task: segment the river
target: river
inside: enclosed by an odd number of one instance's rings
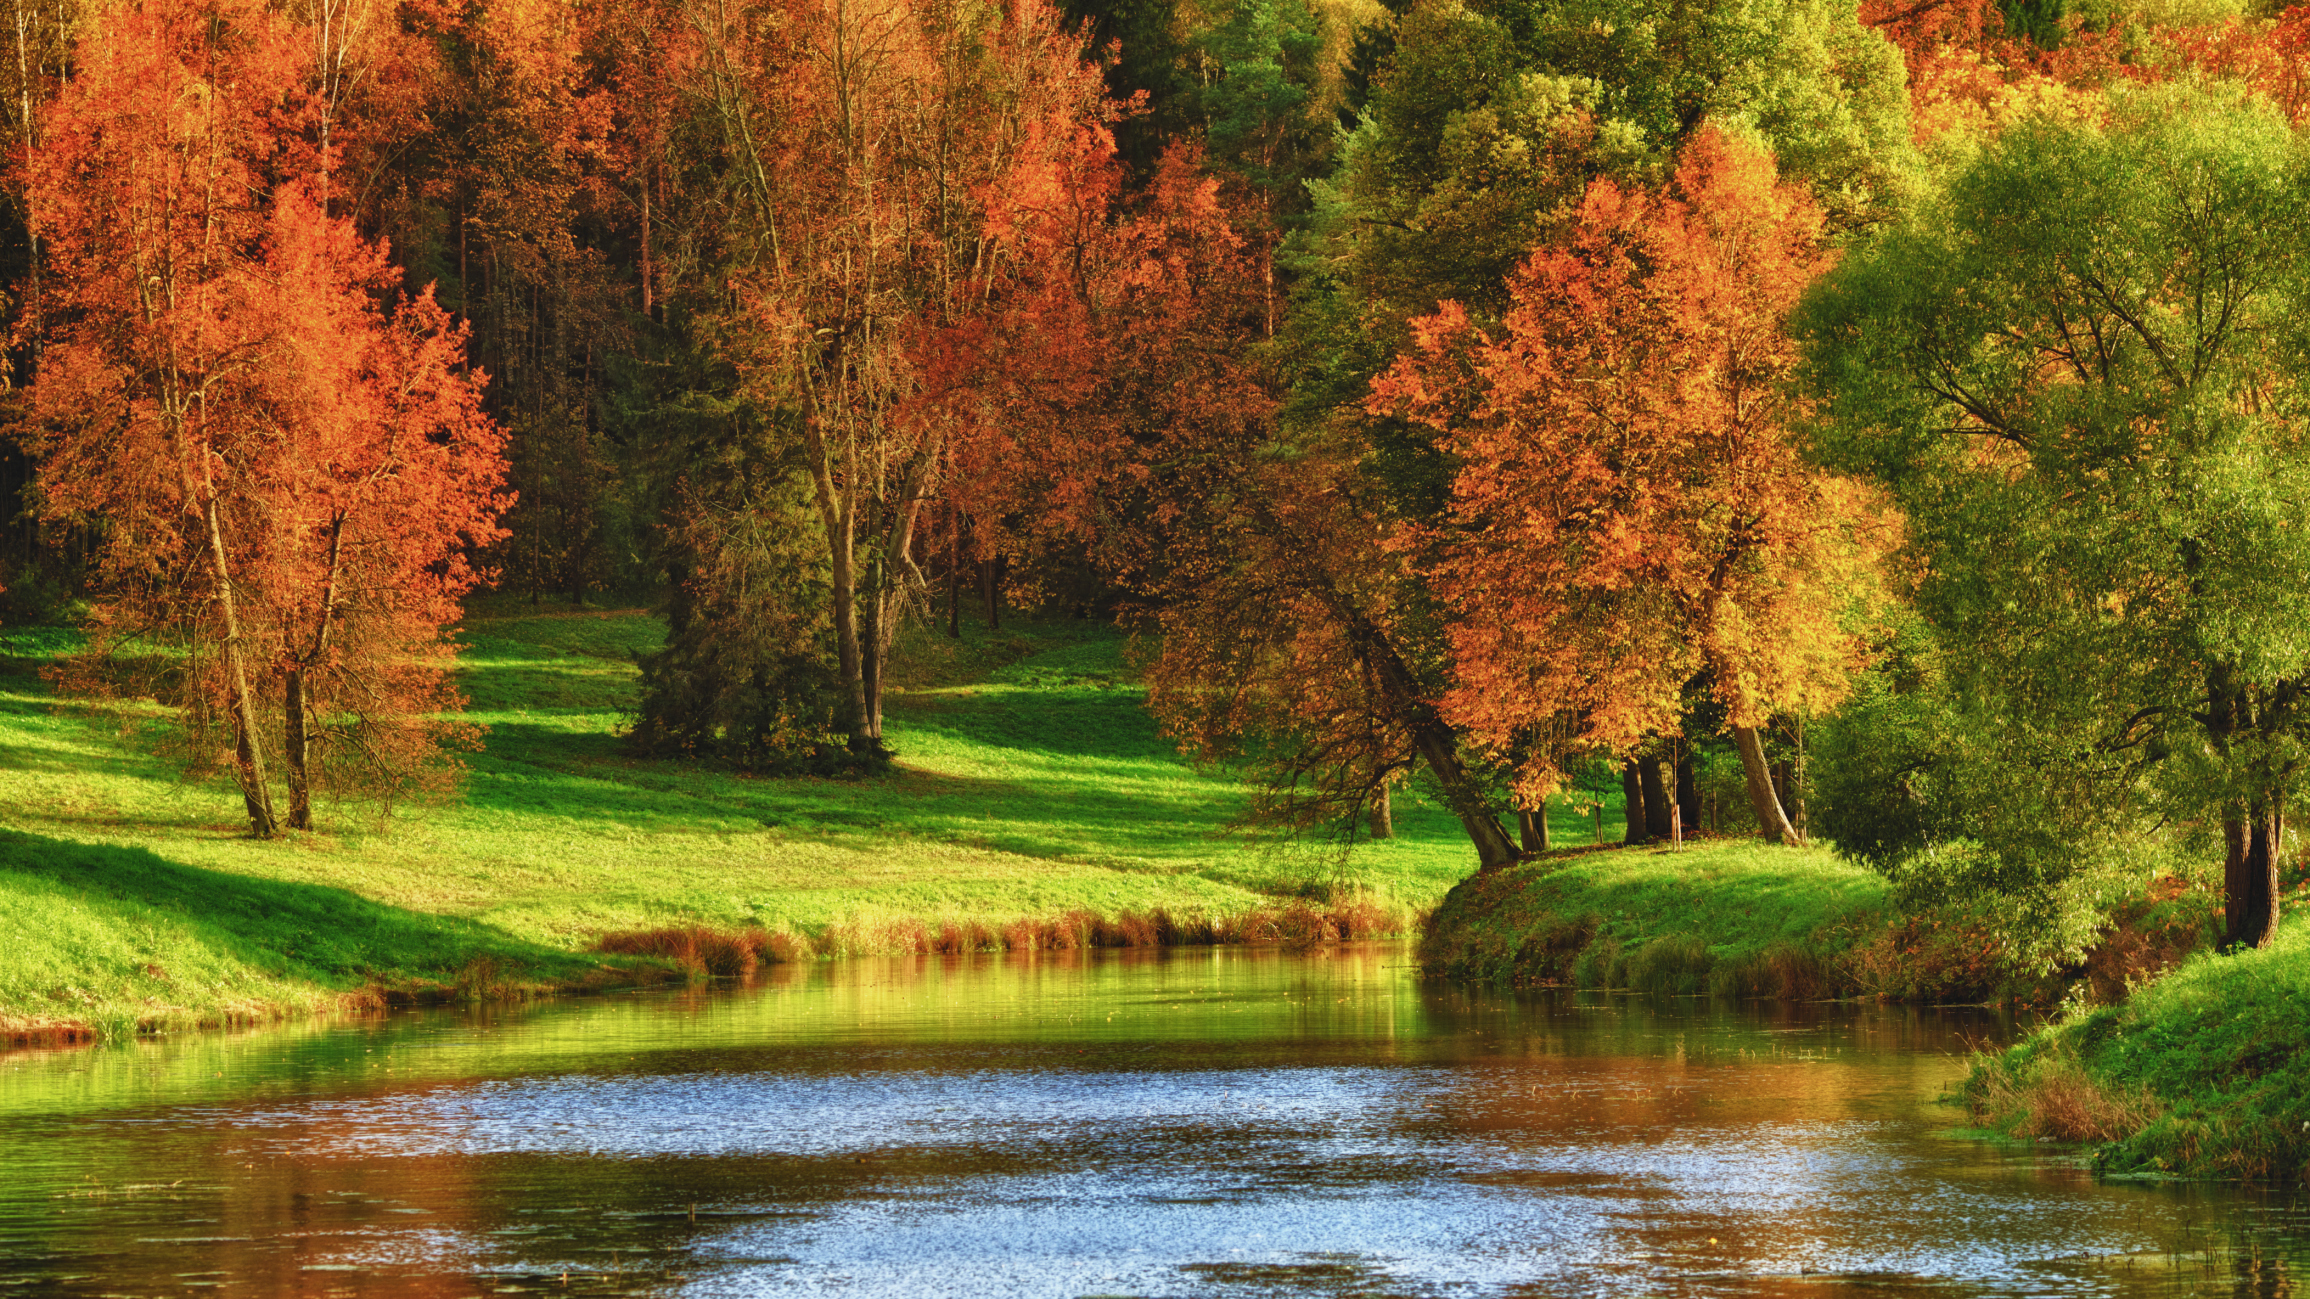
[[[2053,1294],[2282,1296],[2310,1290],[2310,1205],[2279,1191],[2096,1181],[2072,1150],[2001,1145],[1964,1136],[1961,1111],[1937,1102],[1973,1044],[2002,1041],[2013,1026],[1982,1011],[1476,990],[1419,979],[1404,946],[1377,944],[1300,953],[1242,948],[860,961],[770,969],[749,986],[644,992],[515,1006],[423,1010],[85,1050],[0,1055],[0,1294],[1160,1296]]]

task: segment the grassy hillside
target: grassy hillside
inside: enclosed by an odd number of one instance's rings
[[[1555,854],[1460,884],[1436,911],[1422,944],[1422,960],[1432,970],[1462,978],[1639,990],[1672,995],[1705,992],[1810,995],[1858,990],[1850,974],[1857,946],[1881,940],[1885,886],[1881,877],[1818,846],[1775,846],[1745,837],[1691,839],[1683,848],[1649,847]]]
[[[71,637],[37,629],[0,633],[0,931],[0,1027],[201,1023],[322,1006],[361,988],[618,978],[587,950],[602,933],[675,925],[756,926],[803,935],[817,951],[872,950],[906,940],[913,921],[1001,923],[1070,911],[1238,914],[1339,882],[1331,855],[1258,846],[1221,835],[1245,794],[1228,776],[1191,770],[1154,731],[1112,628],[1076,623],[967,631],[962,645],[923,636],[896,663],[887,716],[900,771],[872,781],[768,780],[624,757],[616,737],[635,695],[634,654],[656,645],[661,628],[648,614],[579,612],[471,618],[460,666],[473,718],[490,728],[456,805],[400,810],[389,823],[360,808],[323,809],[324,831],[259,843],[246,838],[229,784],[186,782],[108,720],[59,703],[35,673]],[[1449,816],[1414,797],[1399,800],[1399,839],[1358,850],[1347,876],[1409,916],[1436,903],[1470,861]],[[1590,827],[1567,816],[1557,833],[1585,838]]]

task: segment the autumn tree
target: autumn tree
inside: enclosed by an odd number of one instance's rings
[[[1940,660],[1966,710],[1976,793],[1959,825],[1932,818],[1898,855],[1921,858],[1958,837],[1981,846],[1980,880],[2025,903],[2143,859],[2149,826],[2175,824],[2224,861],[2227,945],[2266,945],[2277,923],[2276,872],[2288,806],[2300,788],[2306,734],[2301,702],[2310,671],[2310,484],[2300,309],[2310,267],[2302,155],[2285,121],[2264,104],[2224,91],[2165,89],[2116,95],[2102,121],[2050,116],[2022,125],[1985,150],[1936,203],[1836,273],[1812,324],[1837,456],[1887,483],[1909,512],[1920,566],[1917,600],[1943,645]]]
[[[688,11],[701,43],[700,93],[718,126],[729,163],[727,178],[733,246],[727,268],[730,308],[713,326],[718,345],[739,371],[742,396],[799,439],[828,559],[830,613],[853,751],[868,762],[882,754],[882,664],[908,605],[922,593],[916,527],[939,484],[950,430],[938,404],[917,404],[923,342],[973,310],[1007,269],[989,208],[1049,181],[1046,154],[1070,149],[1078,127],[1106,114],[1097,74],[1047,7],[954,0],[804,0],[772,9],[699,0]]]
[[[45,428],[42,501],[51,514],[101,522],[103,594],[92,610],[92,644],[66,674],[103,692],[154,693],[179,706],[200,762],[223,730],[253,833],[278,829],[270,770],[277,755],[289,773],[291,826],[310,825],[310,795],[323,764],[355,785],[392,788],[420,777],[454,726],[431,718],[456,700],[443,683],[440,631],[473,579],[462,550],[494,538],[499,437],[476,410],[476,377],[462,371],[461,339],[426,295],[401,301],[381,251],[329,214],[302,31],[259,8],[153,4],[99,18],[28,162],[34,210],[53,247],[53,305],[34,403]]]
[[[1798,297],[1824,266],[1819,211],[1803,191],[1778,181],[1769,155],[1706,130],[1687,149],[1672,185],[1659,194],[1596,181],[1565,244],[1541,249],[1510,279],[1511,306],[1494,335],[1474,327],[1455,303],[1414,325],[1418,345],[1373,386],[1372,407],[1433,426],[1456,465],[1450,512],[1431,537],[1430,583],[1449,613],[1455,684],[1441,702],[1446,714],[1496,752],[1521,751],[1518,785],[1536,798],[1563,785],[1567,755],[1635,749],[1647,736],[1678,732],[1686,682],[1704,674],[1736,743],[1759,824],[1772,840],[1797,837],[1774,790],[1758,731],[1776,711],[1817,711],[1839,698],[1855,650],[1841,623],[1844,602],[1864,585],[1873,527],[1863,490],[1806,464],[1790,428],[1804,413],[1789,388],[1798,355],[1783,326]],[[1654,764],[1641,800],[1664,835],[1666,797]]]

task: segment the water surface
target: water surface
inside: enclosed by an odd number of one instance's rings
[[[2012,1026],[1978,1011],[1486,992],[1418,979],[1404,948],[1376,945],[1303,953],[1239,949],[872,961],[773,969],[750,987],[631,994],[510,1009],[436,1010],[106,1049],[0,1057],[0,1293],[94,1294],[1187,1295],[2290,1295],[2310,1271],[2310,1207],[2274,1191],[2096,1182],[2072,1151],[1994,1145],[1952,1134],[1962,1115],[1936,1102],[1972,1044],[2000,1040]]]

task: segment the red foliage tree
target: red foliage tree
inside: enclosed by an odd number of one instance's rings
[[[1529,798],[1557,788],[1566,752],[1629,749],[1651,734],[1675,731],[1683,684],[1704,670],[1726,709],[1761,826],[1776,840],[1795,835],[1774,793],[1756,730],[1777,710],[1811,711],[1838,698],[1856,651],[1839,617],[1867,570],[1879,525],[1861,488],[1808,466],[1788,432],[1803,410],[1788,384],[1798,356],[1783,325],[1800,292],[1825,265],[1818,211],[1800,189],[1776,184],[1771,158],[1705,130],[1688,147],[1671,187],[1658,195],[1595,182],[1564,246],[1538,251],[1511,279],[1512,306],[1495,340],[1476,331],[1454,304],[1417,323],[1417,346],[1374,386],[1373,409],[1400,412],[1436,427],[1459,462],[1449,522],[1412,540],[1432,548],[1432,585],[1450,609],[1456,685],[1442,702],[1446,713],[1498,752],[1524,754],[1517,780]]]
[[[389,306],[394,280],[380,250],[324,211],[317,101],[308,88],[310,34],[256,6],[157,3],[105,15],[88,35],[78,69],[49,111],[44,145],[29,157],[27,186],[54,253],[49,340],[33,396],[43,426],[43,508],[101,523],[103,593],[92,609],[92,645],[65,673],[99,692],[156,693],[179,705],[197,760],[213,757],[221,726],[254,833],[277,829],[267,751],[283,754],[290,775],[291,825],[309,826],[317,747],[343,753],[388,793],[424,776],[439,745],[459,729],[425,716],[456,703],[441,676],[441,631],[473,578],[459,547],[495,536],[500,437],[475,407],[478,378],[457,368],[461,339],[427,296]],[[281,721],[282,744],[271,744],[266,719]]]

